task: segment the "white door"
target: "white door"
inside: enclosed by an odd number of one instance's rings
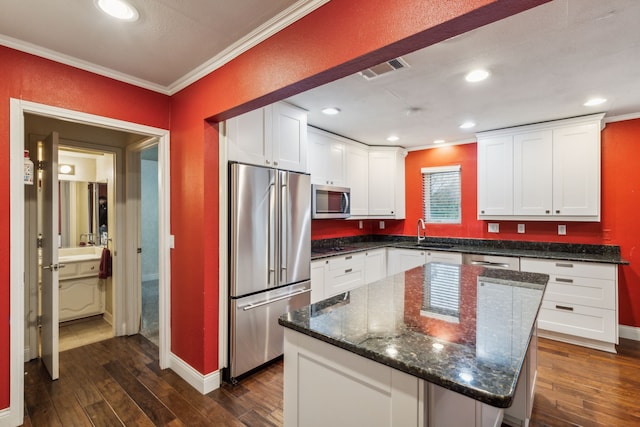
[[[42,182],[43,199],[42,264],[41,304],[42,316],[41,345],[43,362],[53,380],[57,379],[59,375],[58,357],[59,319],[58,268],[58,178],[57,174],[58,160],[58,133],[54,132],[44,140],[42,154],[43,165]]]

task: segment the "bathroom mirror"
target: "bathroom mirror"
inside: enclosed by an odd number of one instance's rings
[[[107,184],[94,182],[59,180],[59,225],[60,247],[65,248],[100,244],[100,231],[107,231],[106,216],[106,209],[100,206],[100,197],[104,198],[106,204]],[[101,230],[100,219],[101,215],[103,219],[104,225]],[[99,214],[102,210],[103,215]]]

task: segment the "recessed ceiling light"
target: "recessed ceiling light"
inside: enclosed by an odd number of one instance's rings
[[[438,140],[434,140],[433,143],[436,144],[441,144],[445,142],[445,140],[441,139],[436,139]]]
[[[321,110],[323,114],[330,115],[336,115],[340,113],[342,111],[338,108],[334,107],[326,107],[328,108],[324,108]]]
[[[458,127],[462,129],[466,129],[473,128],[476,124],[474,122],[468,121],[469,122],[465,122]]]
[[[123,0],[95,0],[98,8],[107,14],[117,19],[130,22],[135,21],[139,18],[139,14],[137,10],[131,5],[127,2]]]
[[[465,80],[468,82],[478,82],[484,80],[489,77],[489,73],[487,70],[481,69],[477,69],[470,72],[465,76]]]
[[[386,138],[386,140],[390,142],[395,142],[399,140],[399,137],[395,135],[392,135]]]
[[[589,107],[594,106],[596,106],[604,103],[608,100],[604,98],[591,98],[582,105]]]

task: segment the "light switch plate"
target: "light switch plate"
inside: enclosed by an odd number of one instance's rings
[[[566,235],[566,225],[558,225],[558,235]]]
[[[379,223],[379,227],[380,229],[384,229],[385,228],[385,224],[384,221],[380,221]]]
[[[363,227],[363,221],[361,220],[359,220],[359,229],[362,229]]]
[[[517,232],[521,234],[524,234],[525,232],[525,224],[518,224],[517,228]]]
[[[499,223],[489,223],[488,226],[488,232],[491,233],[499,233]]]

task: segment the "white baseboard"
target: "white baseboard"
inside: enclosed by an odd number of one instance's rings
[[[183,379],[202,394],[206,394],[220,387],[221,380],[219,371],[217,371],[204,375],[193,368],[173,353],[171,353],[169,359],[169,368],[171,369]]]
[[[13,427],[18,426],[23,424],[23,420],[16,419],[18,414],[12,414],[11,408],[8,408],[0,410],[0,427]]]
[[[113,325],[113,317],[112,313],[106,312],[106,310],[103,314],[103,318],[108,324]]]
[[[159,280],[159,273],[153,273],[149,274],[143,274],[141,278],[141,280],[142,282],[154,280]]]
[[[627,326],[623,325],[619,325],[619,337],[633,340],[640,341],[640,328],[636,327]]]

